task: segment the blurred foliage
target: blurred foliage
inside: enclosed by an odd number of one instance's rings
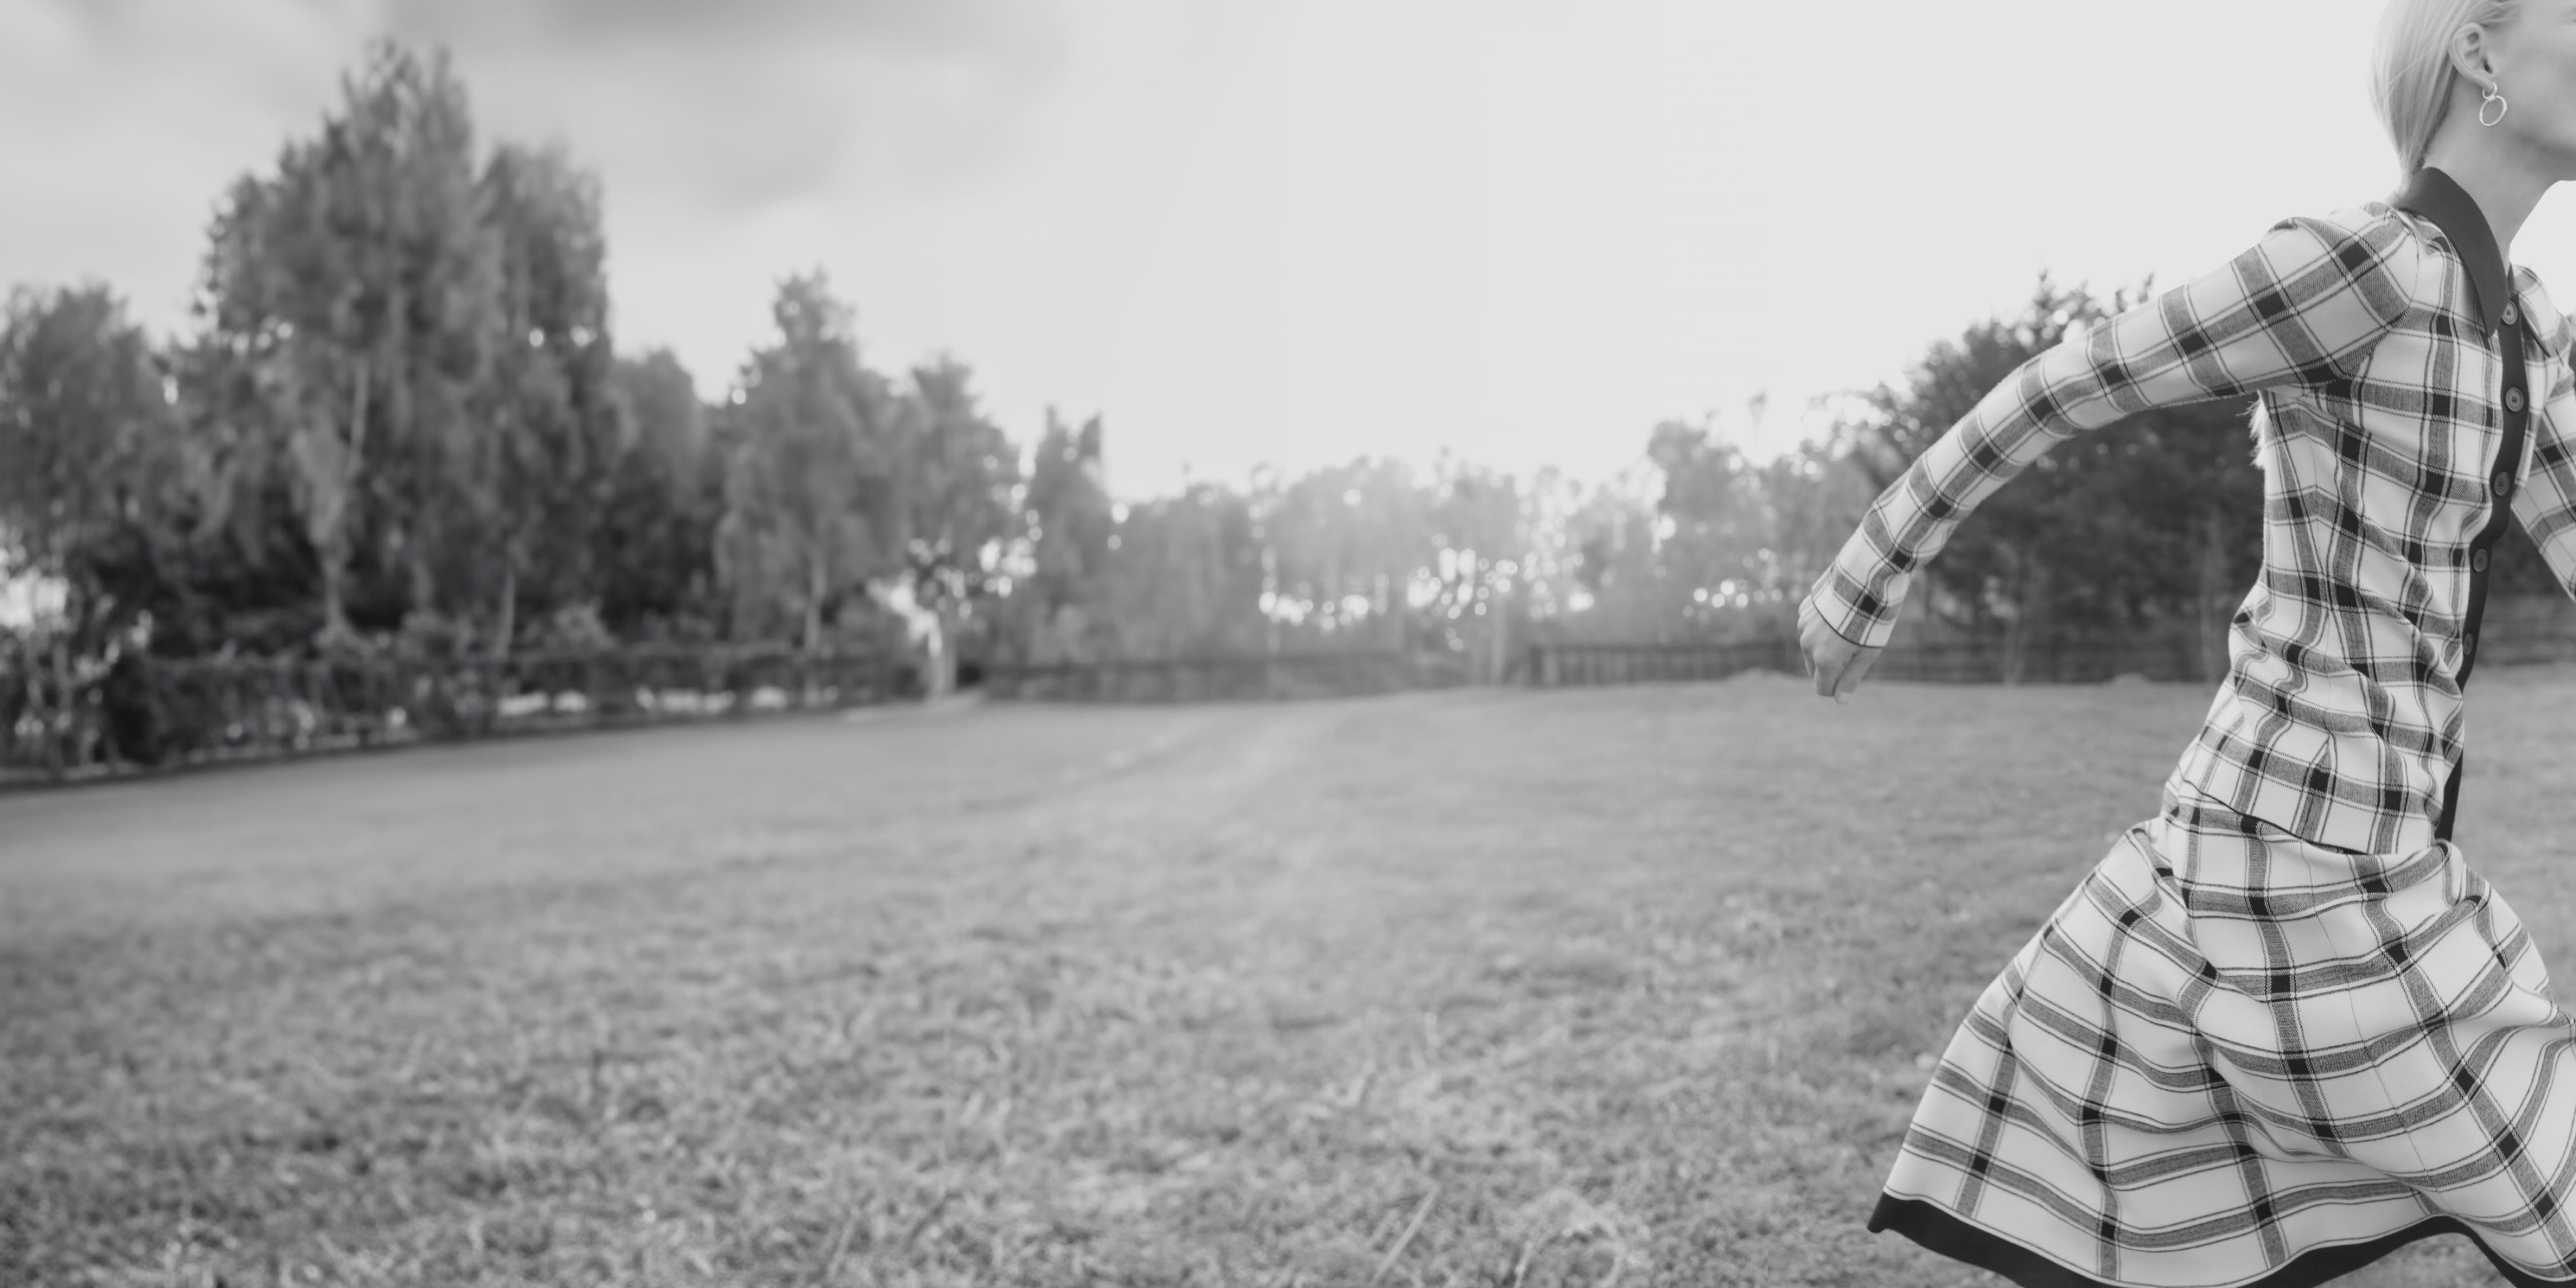
[[[1017,445],[982,407],[971,366],[947,354],[890,378],[863,361],[851,307],[818,271],[784,277],[771,307],[776,328],[711,405],[670,352],[621,353],[613,342],[600,183],[561,147],[478,146],[464,89],[443,58],[380,42],[344,80],[339,104],[218,200],[188,332],[156,344],[104,286],[14,290],[0,313],[0,579],[55,592],[35,624],[12,627],[2,687],[71,691],[124,655],[285,657],[371,649],[457,657],[581,643],[793,643],[807,650],[896,638],[978,664],[1406,649],[1498,679],[1527,642],[1775,640],[1873,497],[2023,361],[2147,299],[2144,287],[2101,298],[2041,278],[2027,305],[1932,344],[1903,378],[1822,408],[1814,438],[1768,461],[1750,458],[1718,417],[1653,425],[1631,467],[1592,485],[1549,470],[1524,479],[1445,455],[1427,469],[1376,456],[1123,504],[1107,490],[1108,428],[1050,411],[1033,446]],[[2226,617],[2259,566],[2261,489],[2239,400],[2153,412],[2059,445],[1968,519],[1919,584],[1928,627],[2005,639],[2018,658],[2102,632],[2184,628],[2219,649]],[[2496,572],[2499,595],[2555,590],[2528,542],[2512,542]]]
[[[408,608],[446,608],[465,592],[456,579],[475,566],[476,520],[495,509],[479,494],[495,481],[474,471],[485,453],[483,403],[497,400],[494,352],[504,342],[503,243],[478,180],[465,92],[442,58],[424,59],[381,44],[343,84],[343,103],[313,138],[290,141],[271,175],[241,178],[216,216],[200,301],[205,378],[244,386],[236,430],[256,443],[263,467],[282,475],[315,566],[323,639],[345,639],[358,618],[377,628],[394,627]]]
[[[719,414],[727,449],[725,508],[715,532],[716,571],[727,620],[736,638],[793,636],[809,648],[818,646],[826,623],[856,587],[905,567],[898,473],[905,461],[894,439],[906,427],[885,380],[859,363],[850,309],[834,298],[818,272],[783,281],[772,311],[779,339],[753,353],[739,375],[734,403]]]

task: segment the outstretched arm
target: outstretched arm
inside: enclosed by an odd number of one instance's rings
[[[2423,261],[2415,238],[2397,217],[2355,211],[2285,220],[2228,263],[2025,361],[1917,459],[1875,502],[1800,609],[1835,637],[1808,656],[1822,692],[1848,691],[1849,672],[1887,642],[1913,571],[1938,553],[1956,527],[1980,502],[2059,441],[2147,409],[2291,386],[2352,379],[2377,343],[2411,307]]]

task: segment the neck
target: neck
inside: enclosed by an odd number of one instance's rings
[[[2455,111],[2428,151],[2425,165],[2442,170],[2474,199],[2489,223],[2500,251],[2509,265],[2514,238],[2555,179],[2521,155],[2510,137],[2468,121],[2463,129],[2460,114]]]

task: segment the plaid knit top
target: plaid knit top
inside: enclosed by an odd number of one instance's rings
[[[2381,854],[2431,844],[2464,746],[2462,684],[2476,651],[2472,624],[2483,599],[2491,521],[2502,505],[2535,542],[2562,588],[2576,596],[2576,384],[2569,363],[2570,328],[2530,270],[2507,266],[2474,199],[2438,169],[2423,169],[2391,200],[2279,223],[2234,260],[2026,361],[1925,452],[1873,504],[1809,597],[1823,621],[1856,645],[1884,646],[1910,578],[1976,505],[2058,441],[2152,407],[2255,393],[2255,448],[2265,487],[2262,574],[2230,621],[2228,674],[2168,785],[2326,846]],[[2503,344],[2522,343],[2528,389],[2507,387]],[[2508,437],[2526,442],[2518,460],[2502,459]]]

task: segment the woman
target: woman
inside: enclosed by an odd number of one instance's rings
[[[2230,623],[2230,668],[2197,736],[2166,783],[2159,815],[2130,829],[1985,992],[1944,1053],[1870,1222],[2027,1285],[2306,1286],[2434,1233],[2467,1233],[2513,1284],[2576,1282],[2576,1035],[2521,924],[2448,839],[2461,784],[2462,689],[2475,661],[2490,550],[2517,518],[2562,584],[2576,594],[2576,382],[2568,363],[2571,328],[2505,250],[2547,186],[2576,175],[2576,0],[2394,0],[2380,28],[2373,94],[2407,176],[2391,199],[2280,223],[2232,263],[2036,357],[2005,380],[1881,496],[1800,609],[1800,637],[1820,693],[1846,702],[1891,632],[1908,579],[1975,505],[2059,439],[2149,407],[2249,393],[2266,495],[2262,576]]]

